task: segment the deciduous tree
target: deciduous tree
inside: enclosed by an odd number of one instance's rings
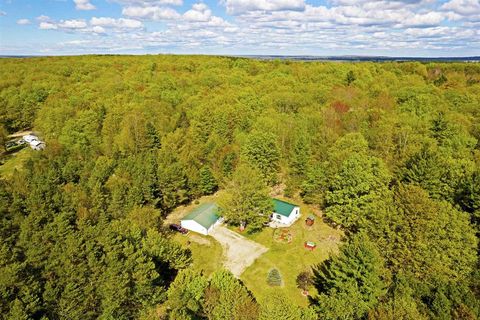
[[[263,224],[268,221],[273,208],[273,204],[271,199],[268,194],[268,190],[258,170],[242,163],[236,170],[233,175],[232,180],[227,186],[225,193],[219,201],[219,205],[223,215],[229,223],[236,225],[246,224],[253,230],[257,230],[263,227]]]

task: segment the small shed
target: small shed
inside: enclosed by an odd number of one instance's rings
[[[307,226],[312,226],[314,223],[315,219],[314,215],[309,215],[305,221]]]
[[[181,220],[181,226],[186,229],[205,235],[208,235],[211,230],[221,222],[220,217],[218,213],[218,206],[214,203],[204,203],[193,210]]]
[[[300,209],[297,205],[278,199],[273,199],[274,211],[272,215],[272,221],[279,223],[286,226],[289,226],[295,222],[299,218],[300,214]]]

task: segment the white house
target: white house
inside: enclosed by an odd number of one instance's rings
[[[221,222],[220,216],[218,214],[218,208],[216,204],[212,203],[204,203],[196,208],[187,215],[181,220],[181,226],[186,229],[205,235],[208,235],[211,230]]]
[[[300,209],[297,205],[281,200],[277,199],[273,199],[274,210],[271,216],[271,221],[270,226],[275,227],[284,227],[291,226],[300,216]]]

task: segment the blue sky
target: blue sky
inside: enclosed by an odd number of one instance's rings
[[[155,53],[236,54],[369,55],[410,56],[457,56],[480,55],[480,0],[314,0],[221,0],[217,1],[163,0],[0,0],[0,54],[45,55],[60,55],[102,53],[131,53],[136,54]]]

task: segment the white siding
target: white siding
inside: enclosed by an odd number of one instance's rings
[[[204,227],[195,221],[193,220],[181,220],[181,226],[186,229],[205,235],[208,235],[208,230]]]
[[[284,216],[276,213],[274,212],[273,214],[272,221],[274,221],[285,225],[288,226],[292,224],[300,217],[299,207],[295,207],[290,214],[289,217]]]

